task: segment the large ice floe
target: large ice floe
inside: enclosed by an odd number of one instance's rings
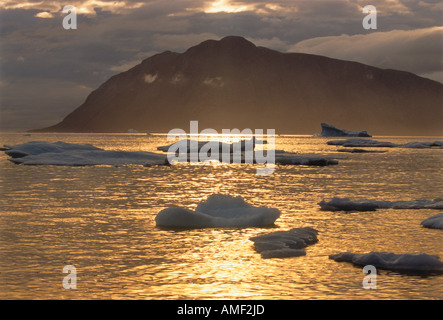
[[[424,227],[436,229],[443,229],[443,213],[440,213],[423,220],[421,223]]]
[[[377,268],[388,270],[401,271],[432,272],[443,272],[443,263],[437,255],[430,255],[423,253],[412,253],[398,254],[387,252],[372,252],[365,254],[360,254],[345,252],[331,255],[328,257],[338,262],[349,262],[359,266],[371,265]]]
[[[329,211],[374,211],[377,209],[443,209],[443,198],[437,198],[433,200],[423,200],[399,201],[367,200],[369,199],[350,200],[349,198],[345,198],[333,197],[330,201],[322,200],[319,204],[322,210]]]
[[[148,166],[153,165],[162,165],[167,164],[165,155],[148,152],[136,151],[132,152],[128,151],[120,151],[104,150],[88,144],[79,144],[60,142],[51,143],[42,141],[33,141],[24,144],[12,146],[5,146],[9,149],[4,152],[11,157],[9,160],[17,164],[32,165],[50,165],[73,166],[102,165],[120,165],[135,164]]]
[[[366,132],[368,131],[350,131],[336,128],[336,127],[326,123],[321,123],[322,131],[320,135],[324,137],[373,137]]]
[[[249,238],[254,242],[254,249],[261,254],[262,258],[268,259],[269,258],[281,258],[294,257],[306,255],[304,248],[317,242],[318,241],[317,237],[318,231],[309,227],[303,228],[295,228],[288,231],[278,231]]]
[[[275,221],[280,217],[280,212],[277,208],[256,207],[248,203],[240,196],[234,197],[229,195],[217,194],[213,194],[205,201],[198,204],[196,209],[192,210],[181,207],[172,207],[164,209],[157,214],[155,221],[157,226],[166,227],[196,228],[217,227],[253,227],[273,225]]]
[[[328,141],[327,144],[352,148],[367,147],[392,148],[410,148],[423,149],[434,148],[439,149],[443,148],[443,141],[425,142],[411,142],[404,144],[397,144],[390,142],[380,141],[369,139],[348,139],[344,140],[338,140]]]
[[[224,152],[228,152],[232,153],[236,151],[241,151],[254,150],[257,143],[264,144],[266,141],[257,140],[254,136],[250,139],[246,140],[242,140],[235,142],[231,143],[227,143],[215,141],[200,141],[187,139],[183,139],[171,144],[164,146],[157,147],[157,150],[165,152],[175,152],[179,150],[183,149],[187,151],[187,153],[194,152],[199,152],[209,143],[213,146],[217,146],[220,153]]]

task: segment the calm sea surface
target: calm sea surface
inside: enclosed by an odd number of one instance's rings
[[[362,287],[363,273],[361,268],[328,259],[328,255],[345,251],[360,253],[387,251],[396,253],[421,252],[443,256],[443,230],[426,229],[420,225],[421,221],[440,212],[436,210],[382,210],[350,213],[321,211],[318,202],[335,196],[384,200],[432,199],[443,196],[443,149],[387,149],[388,153],[372,154],[338,154],[337,147],[325,145],[329,139],[304,136],[278,136],[275,149],[304,153],[336,154],[340,157],[339,165],[326,167],[278,166],[271,176],[257,176],[254,165],[181,165],[169,167],[113,166],[71,167],[14,165],[2,151],[0,155],[0,299],[443,299],[443,276],[419,276],[379,270],[376,290],[366,290]],[[278,208],[282,213],[274,228],[226,228],[183,230],[167,230],[156,227],[154,219],[159,211],[169,206],[184,206],[192,209],[213,193],[239,195],[252,205]],[[156,151],[157,146],[168,144],[164,135],[124,134],[36,134],[6,133],[0,135],[0,145],[37,141],[87,143],[109,150]],[[319,230],[319,242],[306,248],[307,256],[282,259],[262,259],[254,249],[249,237],[268,232],[308,226]],[[77,290],[63,289],[63,268],[67,264],[77,268]],[[399,143],[442,140],[442,137],[373,137],[377,140]]]

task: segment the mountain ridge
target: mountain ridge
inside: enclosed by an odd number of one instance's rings
[[[443,135],[443,85],[435,81],[404,71],[377,68],[353,61],[347,61],[303,53],[285,53],[257,46],[242,37],[229,36],[219,40],[207,40],[180,53],[168,51],[149,57],[133,68],[111,77],[88,96],[83,104],[68,115],[59,123],[48,128],[32,130],[36,132],[127,132],[129,128],[144,132],[167,132],[174,128],[188,129],[190,120],[198,120],[200,128],[212,128],[219,130],[226,128],[276,129],[278,133],[316,133],[322,121],[353,130],[367,130],[377,135]]]

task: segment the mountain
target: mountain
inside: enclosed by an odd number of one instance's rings
[[[230,36],[218,41],[207,40],[181,54],[168,51],[153,56],[127,71],[112,77],[89,95],[84,103],[67,116],[63,121],[51,127],[33,131],[46,132],[127,132],[130,128],[142,132],[167,132],[174,128],[181,128],[189,132],[189,120],[199,120],[199,129],[212,128],[220,131],[224,128],[276,129],[277,133],[313,134],[319,132],[321,122],[326,122],[353,130],[367,130],[376,135],[443,135],[443,84],[407,72],[377,68],[359,63],[334,59],[322,56],[298,53],[283,53],[255,45],[242,37]]]

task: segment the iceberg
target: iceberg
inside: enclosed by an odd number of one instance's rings
[[[306,254],[304,248],[317,242],[318,242],[317,235],[318,231],[309,227],[303,228],[294,228],[288,231],[278,231],[262,235],[251,237],[250,240],[254,242],[254,249],[261,254],[262,258],[268,259],[269,258],[281,258],[302,256]]]
[[[327,144],[330,145],[340,146],[352,148],[367,147],[393,148],[408,148],[423,149],[427,149],[432,148],[439,149],[443,148],[443,141],[425,142],[411,142],[404,144],[397,144],[390,142],[379,141],[370,139],[347,139],[345,140],[336,140],[328,141]]]
[[[440,213],[423,220],[421,223],[424,227],[436,229],[443,229],[443,213]]]
[[[215,227],[252,227],[273,225],[275,221],[280,217],[280,211],[274,208],[260,207],[255,207],[248,203],[240,196],[234,197],[229,195],[217,194],[212,194],[204,201],[198,204],[195,210],[179,207],[173,207],[162,210],[156,216],[155,221],[157,226],[166,227],[200,228]]]
[[[167,165],[166,156],[149,152],[136,151],[132,152],[128,151],[120,151],[104,150],[93,146],[89,144],[79,144],[60,142],[53,143],[42,141],[33,141],[24,144],[12,146],[5,146],[9,149],[4,152],[11,157],[9,160],[15,164],[34,165],[49,165],[72,166],[107,165],[127,165],[132,164],[148,166],[155,165]]]
[[[366,132],[368,131],[350,131],[342,129],[339,129],[333,126],[326,123],[321,123],[322,131],[320,135],[323,137],[373,137]]]
[[[209,143],[219,145],[219,154],[226,150],[232,153],[238,150],[242,152],[250,150],[254,150],[257,143],[264,144],[267,142],[258,140],[253,136],[250,140],[241,140],[237,142],[229,143],[220,142],[214,141],[209,141],[185,140],[183,139],[169,145],[157,147],[157,150],[167,152],[170,150],[174,150],[174,152],[186,147],[187,153],[194,152],[199,152],[203,147]],[[191,150],[194,145],[195,150]]]
[[[322,200],[319,204],[322,210],[329,211],[374,211],[377,209],[443,209],[443,198],[437,198],[433,200],[423,200],[401,201],[393,201],[371,200],[366,199],[354,200],[350,200],[349,198],[345,198],[333,197],[330,201]]]
[[[430,255],[423,253],[414,253],[396,254],[388,252],[372,252],[365,254],[358,254],[346,252],[336,254],[328,256],[331,259],[338,262],[349,262],[359,266],[372,265],[377,268],[396,271],[442,272],[443,272],[443,263],[437,255]]]

